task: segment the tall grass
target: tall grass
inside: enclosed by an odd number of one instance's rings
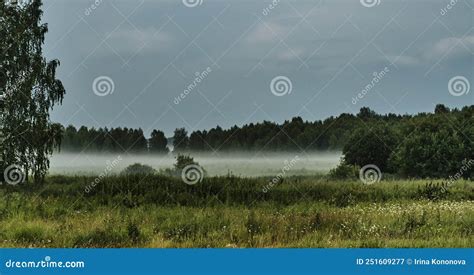
[[[0,194],[0,246],[5,247],[473,247],[474,216],[473,183],[468,181],[460,181],[440,193],[437,183],[429,184],[425,181],[389,181],[367,186],[357,182],[329,181],[322,177],[291,177],[263,192],[269,178],[250,179],[234,177],[207,178],[201,184],[190,186],[183,183],[178,179],[159,176],[137,177],[108,177],[87,192],[85,188],[95,179],[91,177],[50,177],[45,185],[1,186]]]

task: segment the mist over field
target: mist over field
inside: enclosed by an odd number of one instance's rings
[[[226,175],[229,173],[239,176],[247,177],[266,176],[272,176],[285,170],[287,175],[302,175],[326,173],[332,168],[336,167],[339,162],[342,155],[340,152],[286,153],[256,153],[244,152],[246,153],[192,154],[194,158],[207,172],[209,176]],[[126,167],[135,163],[139,163],[148,165],[159,171],[161,169],[172,168],[176,158],[173,154],[163,155],[156,155],[146,154],[140,155],[120,154],[60,153],[54,155],[51,159],[51,165],[50,174],[85,175],[94,175],[99,174],[107,170],[112,171],[108,174],[115,174],[119,173]]]

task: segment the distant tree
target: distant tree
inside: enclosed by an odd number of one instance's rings
[[[206,149],[207,147],[207,145],[205,143],[205,138],[206,132],[196,131],[191,134],[189,140],[189,150],[194,151],[201,151]]]
[[[56,70],[59,65],[59,60],[47,61],[43,56],[42,48],[48,28],[46,24],[41,23],[42,11],[42,0],[18,1],[20,2],[0,1],[0,50],[0,67],[3,72],[0,87],[5,96],[3,110],[4,121],[2,127],[4,132],[8,134],[2,143],[1,152],[4,165],[16,164],[22,167],[27,179],[30,171],[33,175],[35,183],[42,183],[49,167],[49,157],[55,148],[60,145],[62,136],[62,127],[56,124],[51,123],[49,112],[56,105],[61,103],[65,94],[65,90],[61,82],[56,79]]]
[[[155,153],[168,153],[168,146],[167,148],[168,143],[167,139],[162,131],[157,130],[153,130],[151,134],[151,139],[150,137],[149,143],[150,149],[149,147],[150,152]]]
[[[453,176],[461,170],[463,166],[463,161],[468,161],[473,158],[473,144],[471,140],[474,132],[467,127],[463,130],[459,130],[450,124],[456,120],[452,115],[448,114],[450,118],[445,118],[446,114],[438,117],[433,115],[419,119],[411,120],[414,129],[406,129],[405,131],[409,138],[405,139],[392,157],[391,161],[396,168],[403,176],[419,178],[445,178]],[[462,172],[462,177],[469,178],[472,172],[472,168]],[[471,134],[470,138],[467,136]]]
[[[377,117],[377,115],[374,111],[367,107],[362,107],[357,115],[358,118],[363,119],[363,120]]]
[[[183,128],[179,128],[174,131],[173,141],[174,151],[177,152],[182,152],[188,150],[189,140],[187,131]]]
[[[450,109],[444,105],[442,104],[438,104],[437,106],[436,104],[435,110],[435,114],[445,114],[450,112]]]
[[[147,140],[144,136],[143,130],[141,129],[132,129],[130,130],[131,134],[131,139],[128,145],[129,145],[128,149],[127,150],[131,152],[139,153],[148,152],[148,147],[147,149],[148,144]]]
[[[369,127],[356,130],[350,137],[347,144],[343,147],[344,161],[348,164],[362,166],[370,164],[373,164],[377,166],[383,171],[389,170],[389,160],[392,153],[396,148],[400,141],[396,131],[383,124],[376,124]]]
[[[144,165],[139,163],[135,163],[135,164],[129,166],[122,171],[122,175],[151,175],[156,173],[156,170],[151,167],[152,166]]]
[[[180,171],[189,165],[198,165],[198,163],[194,161],[194,158],[188,155],[186,155],[178,154],[178,156],[176,158],[176,162],[174,165],[174,167],[176,171]]]

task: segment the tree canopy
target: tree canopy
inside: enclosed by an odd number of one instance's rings
[[[55,147],[59,146],[61,141],[61,125],[51,123],[49,113],[54,106],[61,103],[65,94],[65,90],[61,82],[56,77],[56,70],[59,65],[59,60],[47,61],[43,56],[42,48],[46,34],[48,30],[47,25],[41,23],[42,11],[42,0],[21,1],[21,4],[13,4],[9,1],[1,0],[0,5],[0,29],[1,41],[0,66],[1,70],[0,81],[0,89],[4,94],[4,100],[2,108],[3,118],[2,128],[4,139],[1,146],[2,166],[17,165],[21,167],[27,178],[29,173],[33,174],[35,182],[42,182],[49,167],[49,157]]]

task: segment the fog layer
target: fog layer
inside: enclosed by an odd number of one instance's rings
[[[339,162],[341,156],[341,152],[321,152],[317,153],[262,153],[258,154],[252,153],[216,154],[192,154],[194,160],[200,164],[207,172],[210,176],[231,174],[247,177],[274,175],[283,171],[288,175],[301,175],[326,173],[332,168],[336,167]],[[175,161],[175,156],[171,154],[167,155],[141,155],[119,154],[96,154],[74,153],[62,153],[54,155],[51,159],[51,166],[50,173],[53,175],[61,174],[72,175],[96,175],[105,172],[112,174],[120,173],[126,166],[136,163],[146,164],[154,168],[159,171],[161,169],[172,168]]]

